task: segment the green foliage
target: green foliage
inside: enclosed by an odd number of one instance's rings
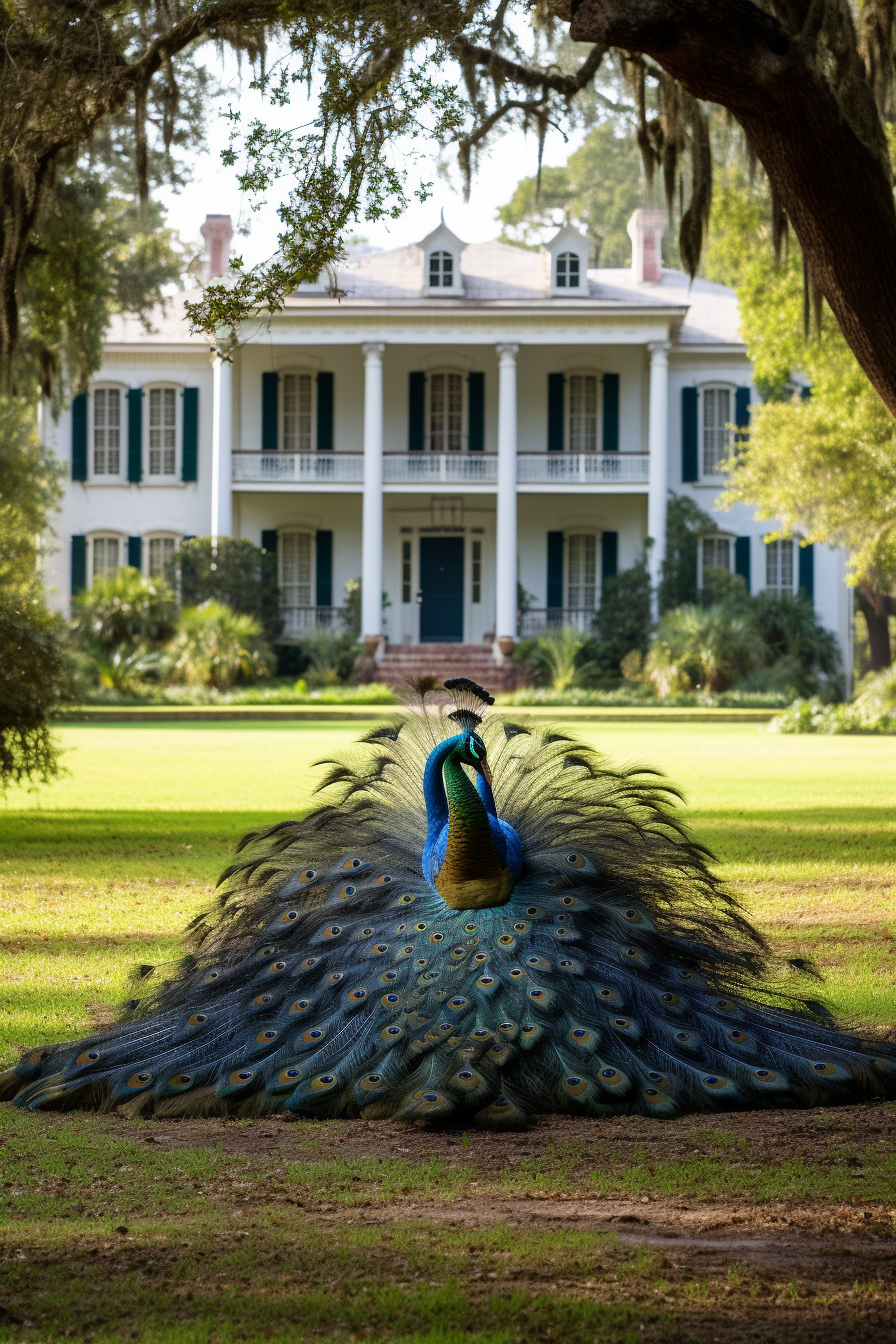
[[[61,702],[70,696],[72,685],[72,671],[65,640],[65,628],[62,619],[47,612],[40,586],[32,584],[14,594],[0,589],[0,792],[12,784],[26,782],[45,783],[59,773],[58,745],[50,733],[48,719]]]
[[[666,554],[662,564],[658,602],[661,613],[686,604],[695,604],[698,600],[698,550],[701,537],[716,532],[716,523],[688,496],[672,494],[667,506],[666,523]]]
[[[176,631],[177,615],[174,593],[163,579],[144,577],[136,568],[121,568],[117,573],[98,577],[90,587],[76,597],[73,603],[73,629],[80,648],[88,654],[100,653],[109,657],[125,648],[148,650],[166,645]]]
[[[712,692],[725,690],[760,665],[765,657],[765,649],[758,631],[748,613],[731,604],[720,604],[710,607],[684,606],[665,613],[661,618],[645,667],[645,674],[659,695],[664,697],[676,692],[705,688]]]
[[[853,702],[849,704],[826,704],[817,697],[797,700],[781,715],[774,719],[769,727],[770,731],[787,734],[819,733],[824,734],[874,734],[896,735],[896,668],[892,668],[866,677],[858,688]]]
[[[648,650],[652,623],[650,577],[645,552],[632,567],[604,580],[601,591],[601,604],[595,620],[595,635],[584,647],[581,657],[587,668],[582,675],[583,685],[594,685],[620,678],[622,661],[634,650],[643,656]]]
[[[185,607],[181,612],[179,629],[168,650],[171,661],[171,674],[174,679],[211,689],[226,690],[238,682],[250,683],[271,674],[275,663],[274,657],[257,621],[245,613],[236,612],[219,602],[208,599],[199,606]]]
[[[625,228],[634,210],[644,203],[641,163],[636,136],[630,126],[608,120],[592,129],[579,149],[572,153],[564,167],[542,167],[540,185],[536,177],[522,178],[509,202],[497,210],[502,227],[502,241],[536,247],[570,213],[595,244],[594,266],[624,268],[631,263],[631,243]]]
[[[265,552],[248,540],[221,538],[214,542],[209,537],[197,537],[184,541],[175,553],[168,567],[167,578],[178,593],[182,607],[194,607],[211,600],[251,617],[259,623],[268,641],[273,642],[279,636],[282,626],[280,613],[276,555]]]
[[[345,595],[342,610],[342,621],[348,634],[357,640],[361,634],[361,579],[358,577],[347,582],[345,586]]]
[[[301,670],[306,676],[308,685],[314,688],[332,687],[348,683],[352,678],[359,651],[359,645],[356,637],[349,633],[340,634],[321,630],[305,636],[299,646],[300,657],[304,664]]]
[[[42,446],[37,435],[36,407],[23,400],[0,397],[0,591],[8,595],[29,588],[35,574],[41,535],[47,530],[52,513],[61,496],[61,481],[64,468],[50,451]]]
[[[565,626],[519,643],[514,651],[515,660],[527,669],[536,685],[547,686],[557,692],[564,692],[578,684],[581,676],[587,676],[587,669],[583,664],[582,654],[588,642],[586,637],[571,627]]]

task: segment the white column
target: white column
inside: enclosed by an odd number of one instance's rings
[[[376,654],[382,639],[383,543],[383,360],[384,344],[370,343],[362,346],[365,359],[363,448],[364,454],[364,478],[362,528],[362,635],[368,654]]]
[[[499,361],[497,527],[496,552],[496,635],[501,654],[510,653],[517,631],[517,344],[506,344],[497,346]]]
[[[230,537],[232,533],[232,396],[233,368],[231,363],[216,357],[213,362],[212,451],[211,532],[213,541],[220,537]]]
[[[653,591],[652,601],[654,617],[657,613],[658,588],[666,546],[666,515],[668,495],[668,354],[671,343],[662,341],[650,344],[649,423],[649,444],[648,535],[653,541],[650,553],[649,566]]]

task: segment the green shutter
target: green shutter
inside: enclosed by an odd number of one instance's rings
[[[408,450],[414,452],[423,450],[425,443],[425,372],[409,372],[408,433]]]
[[[601,540],[601,577],[603,581],[616,576],[618,572],[618,531],[604,531]]]
[[[602,448],[604,452],[615,452],[619,450],[619,375],[614,373],[606,373],[603,377],[603,435]]]
[[[127,540],[127,562],[128,566],[138,570],[142,570],[142,538],[139,536],[130,536]]]
[[[698,478],[698,395],[696,387],[684,387],[682,393],[682,482],[696,482]]]
[[[799,547],[798,574],[798,585],[799,595],[814,603],[814,547],[812,543]]]
[[[182,481],[187,482],[197,482],[198,475],[198,387],[184,387],[183,392],[182,468]]]
[[[469,451],[484,452],[484,372],[471,372],[468,376],[468,443]]]
[[[262,530],[261,535],[261,546],[263,550],[270,554],[276,555],[278,544],[278,534],[276,530]]]
[[[737,387],[735,391],[735,423],[738,429],[744,433],[749,428],[750,418],[750,404],[751,396],[749,387]]]
[[[560,373],[549,373],[548,378],[548,426],[547,447],[549,452],[563,451],[564,445],[564,375]]]
[[[751,537],[745,536],[735,538],[735,573],[743,577],[748,594],[751,589]]]
[[[127,480],[132,483],[140,483],[142,479],[142,433],[143,419],[142,410],[143,388],[130,388],[127,392],[128,414],[128,437]]]
[[[87,538],[83,535],[72,535],[71,540],[71,595],[74,596],[83,591],[86,587],[87,555]]]
[[[73,398],[71,410],[72,424],[72,454],[71,473],[73,481],[87,481],[87,442],[88,416],[87,395],[82,393]]]
[[[278,428],[278,409],[279,403],[278,388],[279,376],[277,372],[266,371],[262,373],[262,406],[261,447],[262,451],[277,451],[279,439]]]
[[[334,376],[332,372],[318,372],[317,377],[317,451],[333,451],[334,412]]]
[[[331,530],[318,530],[316,534],[316,606],[332,606],[332,562],[333,534]]]
[[[549,531],[547,535],[547,599],[546,604],[548,608],[563,608],[563,541],[564,535],[562,531]]]

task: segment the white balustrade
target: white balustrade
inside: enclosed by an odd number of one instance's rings
[[[384,482],[388,484],[456,485],[471,484],[497,484],[497,458],[496,454],[474,453],[453,453],[414,452],[410,453],[387,453],[384,457]]]
[[[310,453],[240,451],[233,453],[233,481],[284,483],[362,483],[364,476],[364,461],[362,453],[314,452]]]
[[[605,453],[581,453],[555,452],[546,454],[522,453],[517,456],[517,479],[520,484],[554,484],[647,483],[649,478],[649,455],[644,453],[621,452]]]
[[[580,633],[587,633],[591,631],[596,613],[595,609],[553,608],[529,608],[519,613],[519,633],[521,638],[536,636],[545,631],[555,631],[565,628],[571,628]]]
[[[284,605],[279,609],[283,624],[282,636],[291,637],[312,631],[323,630],[333,634],[342,632],[344,628],[342,619],[343,613],[341,608],[330,606],[290,606]]]

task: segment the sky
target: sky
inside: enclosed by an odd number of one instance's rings
[[[234,239],[234,246],[249,266],[263,261],[275,252],[279,223],[276,213],[277,197],[271,194],[263,208],[254,214],[237,187],[237,169],[223,166],[220,153],[228,146],[230,124],[224,116],[229,103],[238,104],[245,123],[253,116],[284,126],[308,121],[308,103],[278,112],[268,106],[259,95],[246,87],[251,76],[245,64],[241,76],[235,60],[229,56],[222,70],[216,54],[208,48],[208,65],[225,90],[210,110],[206,149],[191,160],[192,182],[178,194],[166,190],[157,194],[168,210],[168,221],[188,243],[201,247],[199,228],[207,213],[230,213],[235,225],[249,225],[249,236]],[[464,203],[460,180],[452,166],[449,180],[438,173],[438,145],[418,146],[419,160],[407,162],[409,186],[422,181],[433,181],[433,194],[425,204],[413,200],[402,220],[360,225],[357,231],[371,244],[386,248],[403,246],[420,240],[438,224],[442,207],[447,225],[467,243],[494,239],[501,230],[495,211],[509,200],[520,178],[534,175],[537,165],[537,137],[513,130],[495,141],[473,180],[469,203]],[[561,132],[549,130],[545,145],[544,163],[560,165],[581,142],[584,132],[574,129],[565,143]],[[450,149],[446,160],[453,165],[455,153]]]

